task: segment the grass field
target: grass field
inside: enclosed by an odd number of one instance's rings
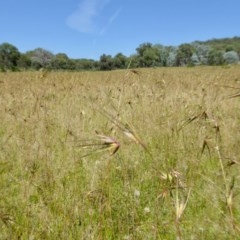
[[[152,239],[240,239],[240,95],[240,66],[222,67],[164,68],[115,71],[109,72],[56,73],[48,72],[0,73],[0,239],[69,239],[103,239],[142,240]]]

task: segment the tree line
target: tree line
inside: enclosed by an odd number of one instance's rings
[[[136,49],[136,52],[130,56],[119,53],[114,56],[103,54],[100,56],[99,60],[85,59],[71,59],[64,53],[53,54],[53,53],[43,48],[39,48],[23,53],[20,52],[17,47],[9,43],[4,43],[0,44],[0,71],[12,71],[33,70],[37,70],[44,68],[51,70],[69,70],[73,71],[88,70],[103,70],[126,69],[129,65],[133,68],[148,67],[190,66],[205,65],[212,65],[235,64],[240,62],[240,37],[233,37],[235,38],[215,39],[209,40],[204,42],[196,41],[192,43],[185,43],[178,46],[164,46],[160,44],[144,43],[140,44]]]

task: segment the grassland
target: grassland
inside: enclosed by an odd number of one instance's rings
[[[106,72],[58,73],[48,72],[0,73],[0,239],[98,239],[121,239],[125,240],[156,239],[240,239],[240,146],[240,97],[231,95],[240,93],[240,66],[224,67],[169,68],[129,70]],[[105,138],[99,138],[99,134],[104,134]],[[107,137],[113,141],[107,142]]]

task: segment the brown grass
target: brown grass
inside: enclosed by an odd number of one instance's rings
[[[129,70],[106,72],[82,72],[78,73],[50,72],[0,73],[0,80],[0,218],[0,239],[174,239],[178,238],[187,239],[239,239],[240,211],[238,207],[240,186],[239,141],[239,106],[240,70],[239,66],[223,67],[164,68]]]

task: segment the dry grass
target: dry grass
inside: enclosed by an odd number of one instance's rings
[[[240,170],[239,150],[240,118],[239,104],[240,70],[239,66],[225,68],[214,67],[140,69],[136,71],[129,70],[105,72],[63,73],[44,72],[8,73],[0,73],[0,197],[0,239],[198,239],[240,239],[240,212],[239,208]]]

